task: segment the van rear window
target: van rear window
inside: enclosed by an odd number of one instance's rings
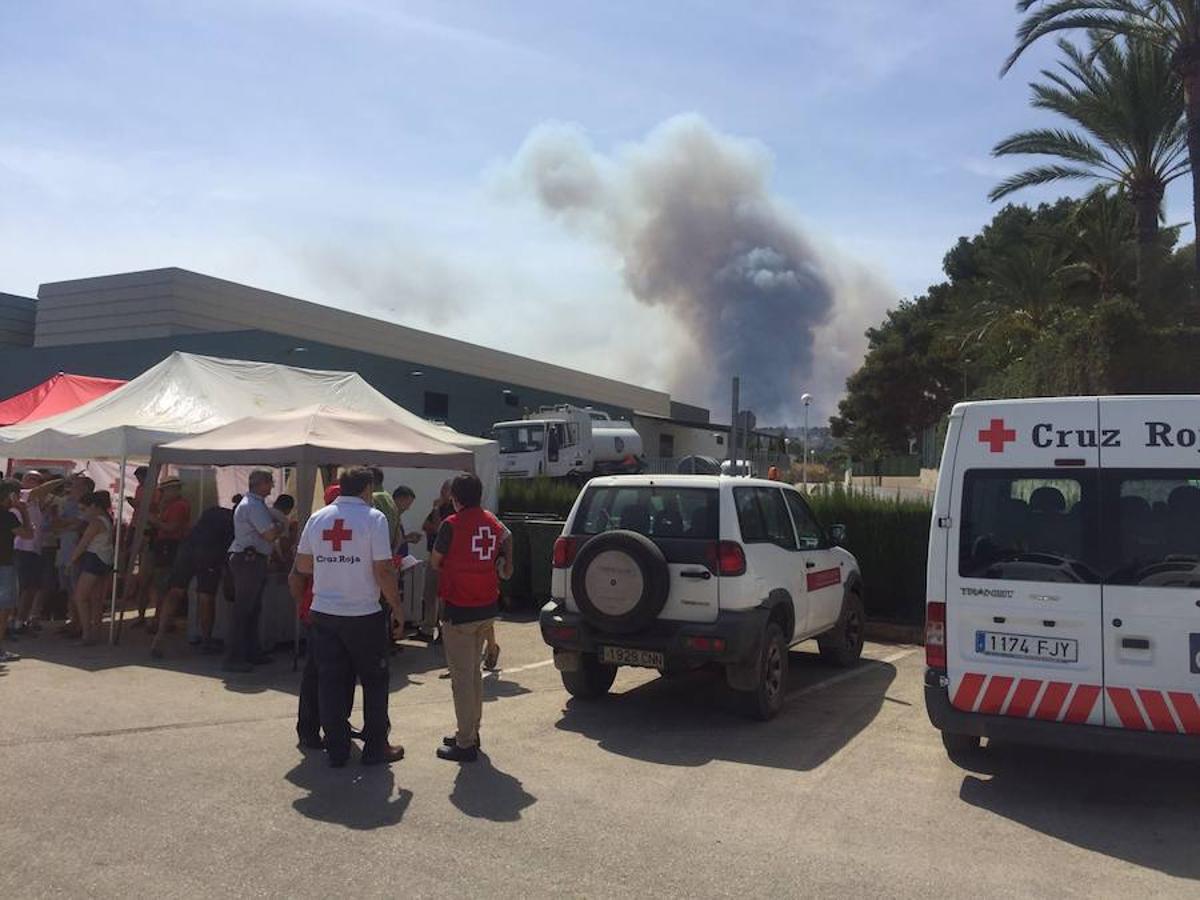
[[[965,474],[960,537],[960,576],[984,579],[1094,583],[1146,587],[1200,588],[1200,470],[1106,469],[1067,474],[1061,470],[974,470]]]
[[[654,538],[662,538],[716,540],[719,533],[719,493],[716,489],[648,486],[590,487],[585,492],[573,524],[572,534],[593,535],[613,530],[630,530]]]
[[[960,577],[1029,581],[1097,583],[1101,580],[1097,505],[1098,483],[1096,471],[1070,473],[1053,470],[976,470],[965,473],[960,540]]]
[[[1149,587],[1200,588],[1200,471],[1158,470],[1107,470],[1101,475],[1106,514],[1103,521],[1114,526],[1105,535],[1110,547],[1111,570],[1106,580],[1107,584]]]

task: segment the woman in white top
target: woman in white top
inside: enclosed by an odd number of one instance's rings
[[[88,523],[72,554],[70,565],[80,564],[78,579],[72,597],[72,611],[79,626],[84,645],[95,645],[103,608],[103,599],[111,586],[113,555],[113,528],[111,495],[106,491],[95,491],[85,496],[81,502],[83,516]]]

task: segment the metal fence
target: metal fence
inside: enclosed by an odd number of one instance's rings
[[[765,477],[772,466],[776,466],[785,480],[790,476],[792,461],[787,455],[768,453],[742,454],[741,461],[742,474],[749,474],[755,477]],[[647,474],[679,474],[681,463],[689,457],[648,457],[644,459],[643,472]],[[726,460],[717,460],[720,464]]]

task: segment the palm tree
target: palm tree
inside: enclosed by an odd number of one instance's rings
[[[1157,251],[1159,224],[1166,185],[1188,171],[1182,88],[1172,74],[1169,56],[1157,46],[1136,41],[1125,44],[1093,34],[1091,51],[1087,54],[1066,40],[1057,42],[1065,58],[1060,64],[1062,72],[1043,70],[1044,83],[1032,83],[1033,107],[1058,113],[1078,126],[1080,131],[1045,128],[1022,132],[1003,140],[993,150],[993,155],[1033,154],[1054,157],[1062,161],[1034,167],[1008,178],[989,194],[993,201],[1027,187],[1068,179],[1094,180],[1121,192],[1133,205],[1137,226],[1139,291],[1145,296],[1151,289],[1149,260]]]
[[[1001,71],[1007,72],[1024,51],[1039,39],[1052,33],[1075,29],[1091,30],[1109,39],[1121,37],[1154,45],[1169,55],[1173,70],[1184,91],[1189,162],[1193,175],[1193,223],[1197,228],[1193,262],[1196,274],[1200,276],[1200,183],[1194,174],[1200,171],[1200,4],[1195,0],[1017,0],[1017,10],[1028,14],[1017,30],[1017,45]]]

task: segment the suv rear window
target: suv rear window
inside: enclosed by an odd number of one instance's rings
[[[654,538],[716,540],[719,533],[719,493],[716,489],[647,486],[606,486],[586,489],[574,521],[571,533],[579,535],[593,535],[613,530],[629,530]]]

